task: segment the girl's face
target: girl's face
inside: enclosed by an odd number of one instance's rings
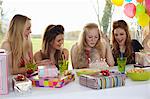
[[[99,36],[98,29],[96,28],[92,28],[94,29],[90,29],[86,34],[86,41],[88,46],[90,47],[94,47],[96,44],[99,38]]]
[[[27,38],[28,40],[28,37],[31,32],[31,24],[30,20],[27,20],[25,24],[23,33],[26,40]]]
[[[125,43],[127,36],[125,30],[121,28],[116,28],[114,31],[114,35],[115,39],[119,45],[120,46],[124,46],[125,44]]]
[[[61,50],[62,46],[64,42],[64,35],[62,34],[58,34],[60,35],[57,35],[53,42],[52,47],[58,50]]]

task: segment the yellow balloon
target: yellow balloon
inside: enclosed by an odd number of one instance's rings
[[[118,6],[122,6],[122,5],[124,2],[124,0],[111,0],[114,5]]]
[[[144,13],[144,14],[139,16],[138,19],[138,24],[143,27],[150,25],[149,24],[150,19],[148,14]]]

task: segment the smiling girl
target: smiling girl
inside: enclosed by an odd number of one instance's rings
[[[112,37],[112,51],[115,62],[115,65],[117,65],[117,58],[120,57],[121,57],[121,52],[123,55],[123,57],[127,57],[127,64],[134,64],[135,62],[134,52],[139,51],[141,48],[142,50],[142,47],[140,43],[136,40],[131,40],[130,34],[129,33],[129,29],[127,23],[123,20],[117,20],[119,21],[115,21],[113,24]]]
[[[6,35],[6,37],[2,43],[1,48],[6,50],[6,51],[10,52],[9,58],[9,62],[10,61],[8,65],[10,66],[10,70],[12,74],[24,73],[26,72],[25,65],[31,62],[33,62],[33,58],[32,45],[30,38],[31,28],[31,23],[30,21],[31,19],[23,15],[18,14],[14,16],[11,21],[9,27],[8,31]]]
[[[68,60],[69,55],[69,51],[67,49],[63,48],[64,40],[64,27],[61,25],[49,25],[45,30],[43,38],[42,47],[42,49],[38,51],[34,54],[34,59],[37,65],[38,66],[42,65],[46,66],[50,65],[50,64],[54,66],[54,65],[58,66],[56,67],[59,68],[58,65],[59,60]]]

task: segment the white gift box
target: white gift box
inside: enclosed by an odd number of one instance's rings
[[[135,60],[137,64],[144,66],[150,66],[150,53],[146,52],[136,52],[135,55]]]
[[[30,92],[32,88],[32,81],[30,80],[26,77],[24,78],[26,79],[22,81],[18,81],[16,80],[17,76],[18,75],[14,75],[13,78],[13,85],[14,91],[21,93],[23,93]]]
[[[0,49],[0,94],[8,94],[8,53],[6,52],[4,51],[6,50]]]
[[[41,77],[45,78],[48,77],[57,77],[58,75],[58,71],[57,67],[53,66],[38,66],[38,76]]]

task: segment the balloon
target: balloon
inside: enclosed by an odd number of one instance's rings
[[[124,7],[124,11],[125,15],[131,18],[133,18],[135,16],[136,10],[136,6],[132,3],[127,3]]]
[[[113,4],[117,6],[121,6],[123,4],[124,0],[111,0]]]
[[[141,3],[145,0],[136,0],[137,2]]]
[[[149,15],[150,17],[150,0],[145,0],[146,11]]]
[[[142,4],[138,4],[136,7],[136,17],[137,17],[145,13],[145,8]]]
[[[139,16],[138,19],[138,24],[143,27],[150,25],[149,24],[150,19],[148,15],[149,14],[144,13],[144,14]]]
[[[133,0],[124,0],[127,2],[131,2]]]

